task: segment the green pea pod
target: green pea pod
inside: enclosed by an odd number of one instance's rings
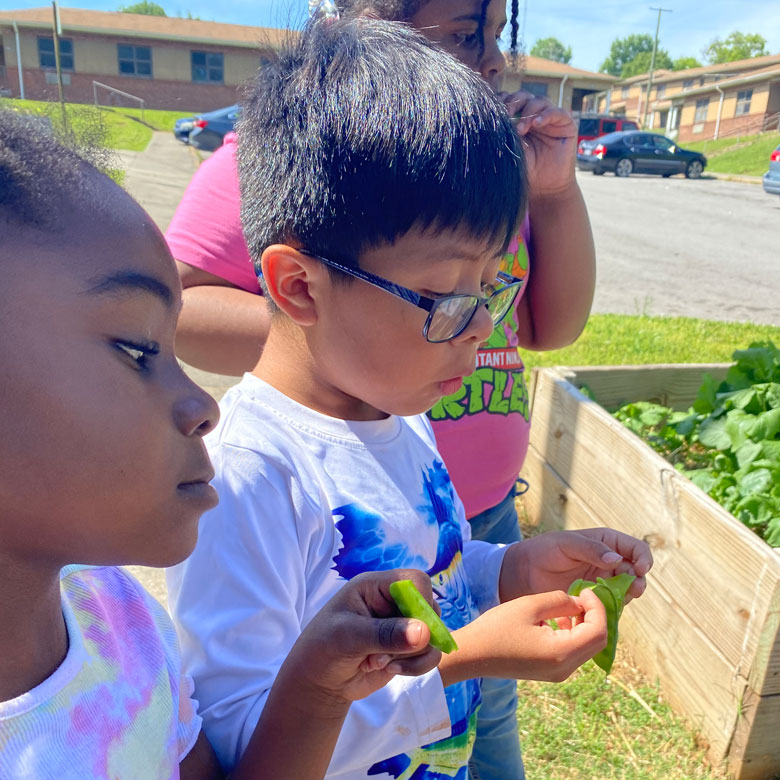
[[[607,619],[608,638],[606,647],[593,658],[594,662],[608,674],[611,670],[615,657],[618,638],[618,624],[623,608],[623,602],[629,588],[635,577],[624,573],[607,579],[597,578],[597,583],[580,579],[574,581],[570,586],[568,591],[569,595],[578,596],[586,588],[592,589],[604,605]]]
[[[426,624],[431,632],[430,644],[444,653],[449,653],[458,649],[456,642],[444,623],[432,607],[425,599],[411,580],[399,580],[391,583],[389,587],[390,593],[402,615],[408,618],[418,619]]]

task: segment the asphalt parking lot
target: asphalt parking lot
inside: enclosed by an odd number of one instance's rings
[[[578,171],[577,176],[589,209],[597,251],[598,277],[593,311],[603,313],[670,315],[780,325],[780,198],[766,194],[760,185],[714,179],[687,180],[681,176],[666,178],[638,175],[623,180],[609,173],[600,176]]]

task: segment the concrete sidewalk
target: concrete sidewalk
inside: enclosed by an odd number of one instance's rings
[[[200,158],[195,149],[179,142],[170,132],[155,132],[147,148],[142,152],[118,152],[126,172],[124,185],[127,190],[144,208],[163,232],[167,229],[176,208],[192,176],[200,164]]]

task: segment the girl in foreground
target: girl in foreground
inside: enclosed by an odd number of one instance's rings
[[[182,672],[175,632],[165,612],[119,564],[169,566],[186,558],[195,546],[199,516],[218,503],[202,438],[217,423],[216,403],[183,374],[172,351],[181,295],[176,269],[163,239],[143,210],[122,190],[30,118],[8,111],[0,113],[0,368],[0,540],[0,775],[4,780],[201,779],[223,777],[210,746],[202,734],[191,682]],[[435,667],[441,655],[428,646],[429,630],[422,622],[399,618],[388,593],[390,581],[410,577],[431,602],[430,578],[417,571],[387,571],[348,582],[306,628],[283,665],[247,753],[231,777],[314,780],[323,776],[350,703],[382,687],[395,674],[421,674]]]

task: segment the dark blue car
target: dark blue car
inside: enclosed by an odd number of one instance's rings
[[[667,177],[680,173],[689,178],[699,178],[708,162],[702,153],[682,149],[672,140],[665,136],[654,133],[637,131],[621,131],[608,134],[591,141],[582,141],[578,147],[577,166],[580,170],[589,170],[598,175],[610,170],[620,177],[626,177],[634,173],[656,174]]]
[[[224,108],[183,119],[176,120],[174,130],[174,136],[179,140],[206,151],[212,151],[221,146],[225,135],[232,131],[241,109],[237,104]]]

